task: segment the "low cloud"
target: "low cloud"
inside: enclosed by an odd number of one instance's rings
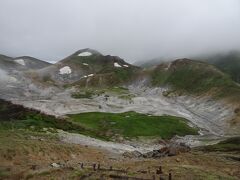
[[[222,52],[240,48],[240,40],[239,36],[240,28],[240,0],[167,0],[100,0],[25,0],[0,0],[0,53],[6,54],[10,56],[30,55],[44,60],[53,61],[59,60],[79,49],[89,47],[98,50],[104,54],[108,54],[117,55],[124,58],[130,62],[158,57],[177,58],[196,55],[203,53]]]

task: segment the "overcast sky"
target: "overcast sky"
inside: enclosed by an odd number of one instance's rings
[[[11,56],[30,55],[44,60],[55,61],[62,59],[77,50],[88,47],[98,50],[104,54],[118,55],[130,62],[158,57],[185,57],[203,53],[225,51],[235,49],[240,50],[240,0],[0,0],[0,53]]]

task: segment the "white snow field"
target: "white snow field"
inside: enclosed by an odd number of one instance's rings
[[[93,54],[90,52],[83,52],[79,54],[77,55],[79,56],[83,56],[81,57],[87,56],[91,56]]]
[[[71,68],[68,66],[66,66],[60,69],[59,70],[59,74],[63,75],[66,74],[71,74],[72,72]]]
[[[123,67],[121,65],[116,62],[114,63],[114,67]]]
[[[24,60],[22,59],[17,59],[13,61],[23,66],[25,66],[26,65]]]
[[[91,77],[95,75],[93,74],[90,74],[86,76]]]

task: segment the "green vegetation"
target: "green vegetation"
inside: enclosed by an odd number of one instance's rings
[[[120,81],[123,82],[127,80],[133,76],[134,72],[134,71],[130,66],[130,70],[129,68],[123,68],[119,69],[121,68],[116,69],[115,67],[114,72],[115,74]]]
[[[33,131],[42,131],[44,127],[45,128],[49,128],[56,129],[60,129],[71,132],[76,132],[80,133],[84,129],[78,125],[68,121],[64,119],[60,119],[53,117],[55,116],[46,115],[38,111],[26,108],[23,107],[23,106],[11,104],[10,102],[5,102],[7,101],[0,100],[0,131],[11,130],[27,129]]]
[[[240,137],[233,137],[235,138],[230,138],[226,140],[219,142],[218,144],[206,146],[205,147],[201,147],[200,150],[209,151],[215,151],[228,152],[233,151],[240,152]]]
[[[54,132],[54,129],[60,129],[71,132],[81,132],[83,128],[64,119],[57,119],[51,116],[47,116],[42,114],[34,113],[30,112],[32,113],[28,113],[23,117],[21,117],[21,119],[5,121],[0,121],[0,130],[11,130],[24,129],[28,129],[34,131],[42,131],[44,127],[45,128],[52,128]]]
[[[169,69],[170,70],[166,70],[163,68],[158,69],[154,72],[153,77],[153,84],[158,84],[165,85],[169,84],[173,86],[177,89],[180,89],[195,93],[204,92],[208,91],[212,88],[217,87],[230,86],[234,84],[229,77],[222,73],[212,66],[205,63],[197,62],[188,60],[184,60],[187,61],[184,63],[179,61],[175,61],[175,64],[172,65],[173,66],[175,65],[177,67],[173,70]]]
[[[56,129],[88,135],[97,138],[112,140],[117,137],[131,138],[144,137],[160,137],[165,139],[169,139],[175,135],[179,135],[181,136],[189,134],[197,134],[198,129],[187,126],[187,120],[183,118],[171,116],[151,116],[134,112],[118,113],[119,114],[111,113],[92,112],[73,115],[69,115],[69,119],[58,119],[53,116],[46,115],[34,110],[25,108],[21,106],[12,104],[1,100],[0,107],[1,112],[0,115],[0,132],[17,131],[21,130],[33,132],[46,132],[44,131],[56,132]],[[125,88],[116,88],[116,92],[127,91]]]
[[[77,92],[72,94],[71,97],[78,99],[85,98],[91,99],[95,94],[93,91],[87,90],[83,92]]]
[[[150,137],[160,137],[165,139],[169,139],[175,135],[183,136],[189,134],[198,134],[198,129],[187,126],[187,121],[183,118],[171,116],[150,116],[133,112],[120,113],[116,114],[112,113],[90,112],[92,113],[84,113],[73,115],[68,115],[72,121],[78,124],[83,127],[96,137],[102,138],[110,140],[112,136],[116,136],[117,135],[121,136],[125,138]]]
[[[90,78],[83,78],[73,84],[78,85],[82,87],[110,87],[115,85],[119,85],[123,83],[125,83],[130,80],[139,69],[139,68],[126,63],[125,61],[117,57],[113,56],[104,56],[100,54],[96,53],[97,54],[94,53],[90,56],[83,57],[81,56],[77,56],[77,54],[74,55],[68,58],[63,61],[64,63],[71,64],[77,67],[79,67],[75,69],[80,69],[85,72],[88,73],[94,73],[94,76]],[[114,67],[114,66],[115,61],[116,62],[123,65],[124,64],[129,66],[127,67]],[[83,65],[83,63],[87,63],[89,65],[87,66]]]
[[[10,175],[10,174],[7,170],[3,169],[0,169],[0,179],[5,179],[6,178],[7,179]]]
[[[108,93],[117,94],[115,95],[128,94],[129,93],[128,89],[124,87],[120,86],[116,86],[112,87],[106,88],[105,87],[104,92]]]
[[[135,95],[133,94],[126,94],[118,96],[118,98],[126,100],[133,100],[131,99],[135,97]]]
[[[221,54],[204,58],[208,62],[214,65],[224,72],[230,75],[233,80],[239,83],[240,83],[240,52],[236,51],[231,52],[226,54]]]
[[[42,81],[44,82],[53,83],[55,82],[51,79],[50,75],[47,75],[43,76]]]
[[[184,59],[182,60],[177,60],[173,62],[169,69],[166,69],[167,66],[161,65],[156,68],[152,74],[152,81],[153,85],[157,85],[166,86],[171,85],[173,91],[180,91],[189,93],[200,94],[210,92],[213,96],[217,98],[224,97],[231,98],[237,102],[240,98],[240,89],[238,85],[232,81],[230,77],[217,69],[213,66],[206,63]]]

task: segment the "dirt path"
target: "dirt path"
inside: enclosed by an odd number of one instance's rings
[[[77,144],[85,145],[108,151],[113,153],[120,154],[121,154],[127,151],[140,151],[138,152],[144,153],[163,147],[162,145],[152,145],[141,143],[114,143],[116,142],[105,141],[93,138],[79,134],[74,133],[70,133],[59,130],[58,134],[62,142]]]

